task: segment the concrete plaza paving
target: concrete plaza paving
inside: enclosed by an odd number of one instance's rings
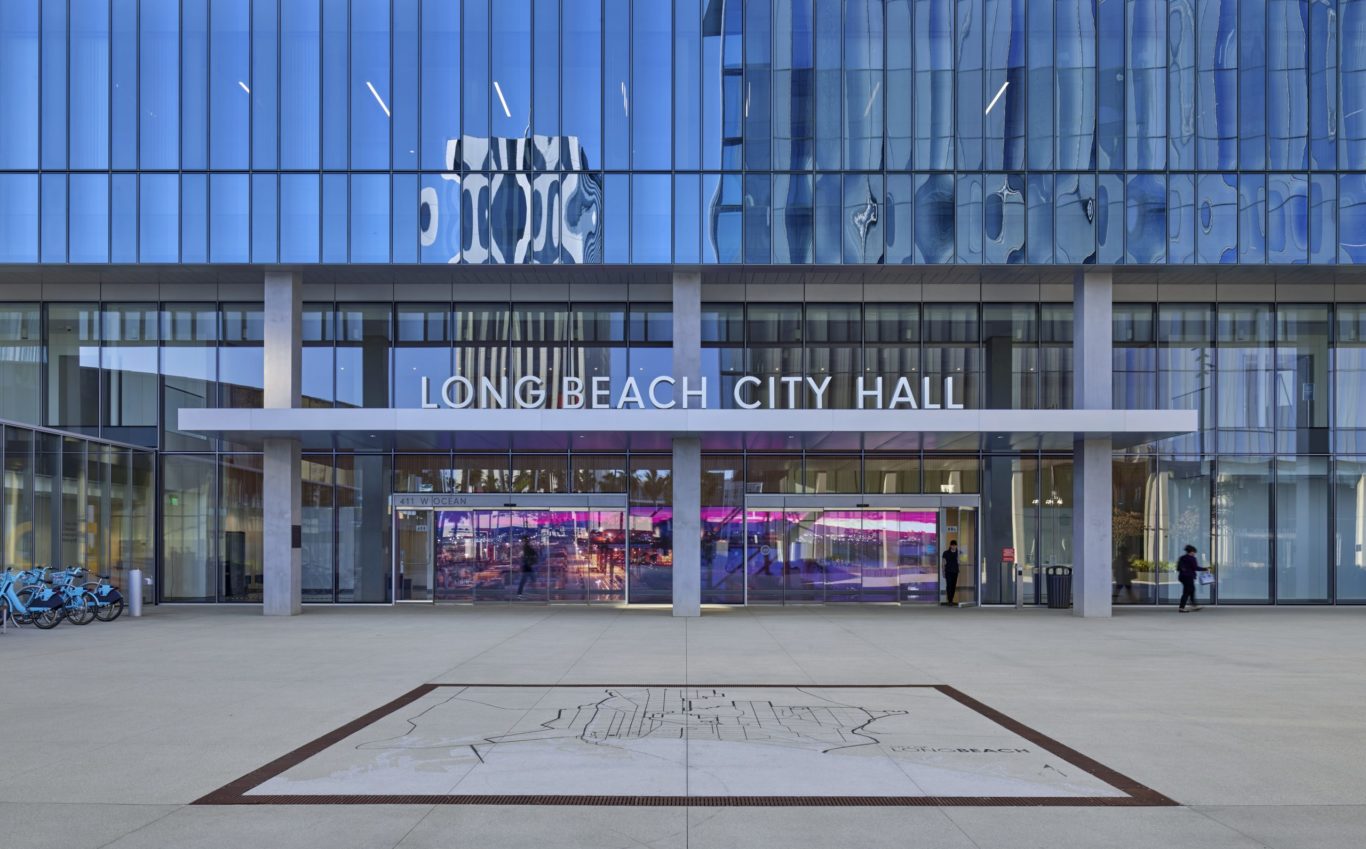
[[[1366,845],[1366,609],[1211,609],[1183,617],[1170,610],[1120,611],[1112,620],[1082,620],[1057,611],[813,608],[708,610],[701,620],[676,620],[660,609],[557,607],[308,609],[301,618],[265,619],[256,607],[150,607],[142,619],[0,635],[0,712],[6,728],[0,753],[0,847],[330,847],[830,847],[1252,847],[1345,849]],[[1180,803],[1167,807],[963,806],[732,807],[415,804],[349,805],[193,805],[194,801],[423,684],[456,682],[496,684],[861,685],[942,683]]]

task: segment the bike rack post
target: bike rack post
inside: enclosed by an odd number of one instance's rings
[[[142,613],[142,569],[131,569],[128,574],[128,602],[129,612],[132,617],[140,617]]]

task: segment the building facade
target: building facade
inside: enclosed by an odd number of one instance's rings
[[[1071,567],[1078,613],[1175,601],[1174,561],[1187,543],[1216,568],[1218,604],[1354,604],[1366,595],[1366,0],[11,0],[0,5],[0,416],[4,426],[0,537],[4,566],[73,565],[152,576],[158,602],[255,602],[285,614],[305,603],[491,602],[664,603],[687,615],[703,604],[935,603],[948,598],[940,563],[950,538],[962,546],[957,602],[1047,605],[1049,568]]]

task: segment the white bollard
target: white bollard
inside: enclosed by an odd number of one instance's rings
[[[133,569],[128,572],[128,585],[127,589],[129,612],[132,617],[140,617],[142,613],[142,569]]]

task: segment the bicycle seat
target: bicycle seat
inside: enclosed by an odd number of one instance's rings
[[[109,580],[111,579],[111,575],[105,574],[99,574],[97,577],[104,580]]]

